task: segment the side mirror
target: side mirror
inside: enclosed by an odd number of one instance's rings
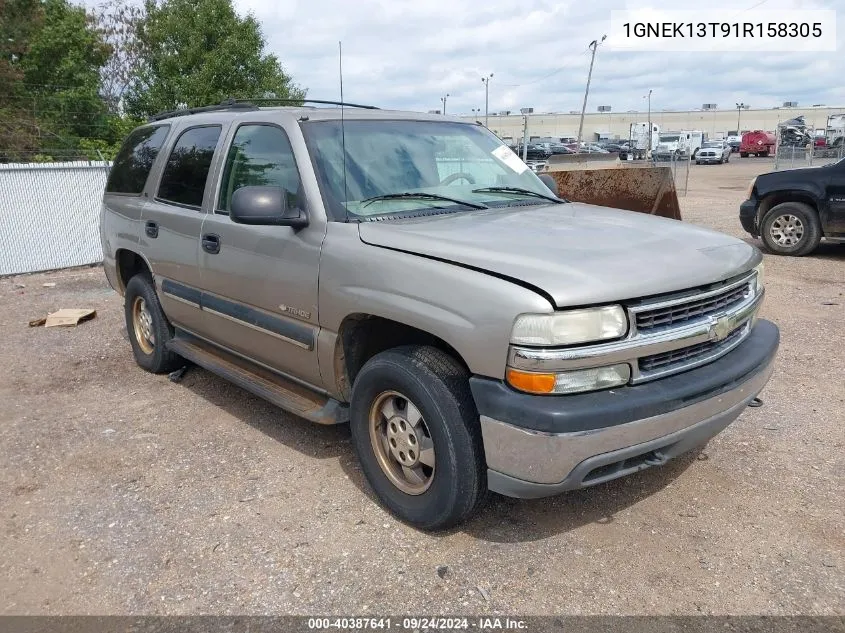
[[[537,176],[543,183],[554,195],[554,196],[559,197],[559,191],[557,183],[555,179],[549,174],[544,173]]]
[[[233,222],[250,225],[262,225],[289,226],[295,228],[301,228],[308,225],[307,215],[300,209],[288,206],[288,191],[281,187],[275,186],[248,186],[237,189],[232,196],[231,204],[230,217]]]

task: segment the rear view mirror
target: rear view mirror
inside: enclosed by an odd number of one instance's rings
[[[251,225],[264,225],[287,226],[298,228],[307,226],[308,220],[304,212],[300,209],[288,206],[289,192],[282,187],[274,186],[248,186],[237,189],[232,196],[230,216],[232,222]]]
[[[559,197],[559,193],[558,186],[556,181],[553,177],[548,174],[543,173],[538,175],[538,177],[543,183],[551,192],[554,196]]]

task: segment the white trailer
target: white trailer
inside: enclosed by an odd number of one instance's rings
[[[624,157],[620,155],[620,158],[626,158],[630,156],[634,159],[645,159],[656,148],[659,141],[660,129],[658,125],[654,123],[651,124],[651,132],[649,132],[649,122],[641,122],[639,123],[631,123],[629,131],[629,150]],[[649,143],[649,136],[651,141]]]

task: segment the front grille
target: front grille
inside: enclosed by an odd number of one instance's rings
[[[725,310],[743,301],[750,291],[749,281],[740,285],[728,289],[721,293],[702,298],[691,297],[689,301],[678,303],[668,306],[642,310],[636,313],[636,323],[638,332],[648,332],[672,326],[699,319]]]
[[[708,357],[718,354],[721,350],[729,347],[744,336],[748,329],[748,324],[746,323],[730,332],[727,337],[719,341],[710,341],[679,349],[639,358],[639,367],[641,372],[650,372],[669,369],[675,366],[685,366]]]

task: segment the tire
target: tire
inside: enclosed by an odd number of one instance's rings
[[[800,202],[786,202],[777,205],[767,212],[763,220],[761,228],[761,237],[766,247],[770,252],[781,255],[804,256],[816,249],[822,237],[820,222],[816,211],[808,205]],[[779,240],[777,234],[782,236]]]
[[[184,360],[174,353],[166,349],[166,345],[173,337],[174,332],[162,309],[151,278],[148,273],[141,273],[132,277],[126,286],[125,297],[125,316],[127,332],[137,364],[148,372],[157,374],[170,372],[184,365]],[[144,335],[145,331],[152,335],[151,340]],[[141,316],[145,310],[147,316]]]
[[[466,370],[451,356],[433,347],[408,346],[396,348],[377,354],[366,363],[355,379],[351,400],[350,419],[352,441],[366,478],[381,502],[398,518],[420,529],[429,530],[445,529],[465,521],[480,505],[486,494],[486,465],[477,411],[471,394]],[[407,460],[416,459],[413,482],[403,472],[399,455]],[[432,466],[427,466],[423,457],[427,447],[434,450],[428,455]],[[415,456],[412,449],[417,446],[426,447]],[[390,420],[397,421],[392,435]],[[413,441],[406,433],[416,433]],[[412,404],[421,416],[414,415]],[[384,413],[385,408],[391,415],[390,419]]]
[[[695,161],[696,166],[697,165],[701,165],[701,162],[699,161]]]
[[[728,154],[725,158],[725,163],[729,163],[730,161],[730,154]]]
[[[746,153],[740,152],[741,159],[742,158],[746,158],[748,157],[748,153]]]

